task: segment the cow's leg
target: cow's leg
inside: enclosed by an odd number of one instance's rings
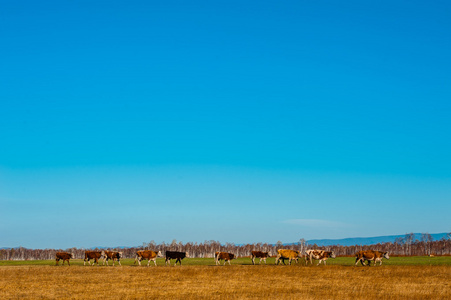
[[[121,267],[121,263],[119,259],[118,262]]]
[[[69,259],[67,260],[69,267],[70,265],[70,260]]]
[[[231,260],[228,260],[229,265],[231,265]]]
[[[364,262],[363,257],[359,258],[356,258],[356,262],[355,265],[356,267],[359,262],[364,266],[365,266]]]
[[[156,265],[157,267],[156,261],[156,257],[155,259],[153,259],[155,267]]]
[[[252,264],[255,265],[255,258],[256,257],[252,256]]]

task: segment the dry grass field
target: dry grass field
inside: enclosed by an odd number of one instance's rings
[[[58,267],[47,265],[32,265],[4,266],[0,267],[0,299],[57,299],[138,299],[167,298],[171,299],[228,298],[257,299],[436,299],[451,299],[451,269],[450,265],[440,266],[399,266],[359,267],[332,265],[319,267],[262,265],[202,266],[187,265],[174,267],[159,266],[153,267],[121,266],[123,267],[81,266],[75,264],[71,266]]]

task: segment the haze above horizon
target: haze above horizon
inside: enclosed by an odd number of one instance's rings
[[[293,242],[303,239],[337,239],[355,236],[380,236],[416,232],[450,232],[451,186],[451,55],[451,2],[385,1],[363,3],[359,1],[285,1],[277,4],[271,1],[164,1],[102,2],[6,1],[0,5],[0,106],[0,246],[46,248],[88,247],[92,245],[136,245],[153,240],[157,242],[215,240],[226,243]]]

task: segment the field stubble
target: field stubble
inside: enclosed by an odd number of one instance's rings
[[[279,266],[269,265],[195,266],[191,265],[172,267],[161,266],[153,267],[119,266],[113,267],[85,267],[77,265],[60,267],[32,265],[33,266],[5,266],[0,268],[0,299],[28,298],[53,299],[57,298],[82,299],[114,298],[119,299],[159,298],[186,299],[212,298],[289,299],[297,298],[308,299],[401,299],[451,299],[451,266],[399,266],[359,267],[332,265],[328,266]]]

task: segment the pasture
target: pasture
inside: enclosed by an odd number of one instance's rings
[[[451,299],[451,257],[393,257],[389,260],[384,260],[382,266],[372,267],[353,267],[354,257],[340,257],[327,261],[327,266],[307,266],[303,263],[291,265],[274,265],[274,258],[268,260],[268,265],[252,265],[249,258],[241,258],[232,261],[232,266],[216,266],[213,259],[184,259],[182,267],[164,266],[164,259],[158,259],[157,266],[150,267],[133,265],[133,259],[124,259],[121,266],[83,266],[83,260],[71,260],[71,266],[54,266],[55,261],[0,261],[0,299],[30,298],[53,299],[59,298],[88,299],[108,298],[113,299],[168,298],[172,299],[227,298],[258,299],[266,298],[279,299],[350,299]]]

